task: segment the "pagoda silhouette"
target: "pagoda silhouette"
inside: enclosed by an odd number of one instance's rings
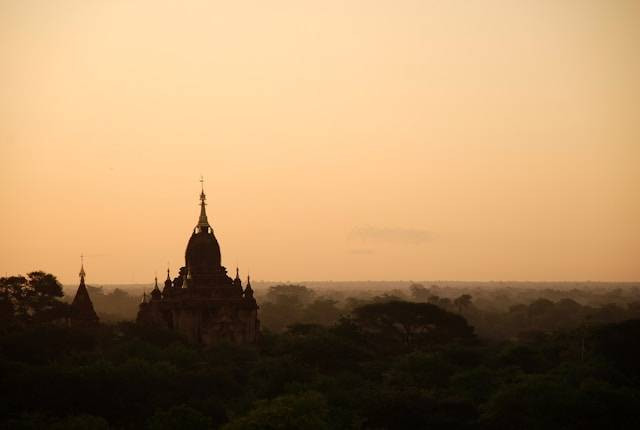
[[[99,319],[95,311],[87,289],[85,283],[85,273],[83,261],[83,257],[81,255],[81,269],[79,273],[80,283],[70,307],[69,321],[72,326],[90,326],[99,324]]]
[[[145,294],[139,308],[137,319],[138,324],[151,325],[177,331],[193,342],[209,346],[221,340],[242,344],[255,342],[259,333],[258,306],[254,297],[249,275],[244,288],[237,267],[234,280],[227,274],[227,270],[221,263],[221,254],[220,247],[206,214],[206,196],[202,187],[200,198],[200,213],[198,221],[187,244],[185,255],[185,265],[179,269],[178,276],[172,279],[168,268],[164,287],[160,290],[156,276],[154,287],[149,296]]]

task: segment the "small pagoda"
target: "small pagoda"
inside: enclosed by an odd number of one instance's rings
[[[93,326],[99,324],[99,319],[95,311],[87,289],[85,283],[85,273],[81,256],[81,269],[79,274],[80,282],[74,298],[71,304],[71,308],[69,317],[70,325],[75,326]]]

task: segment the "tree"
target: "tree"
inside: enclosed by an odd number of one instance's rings
[[[266,295],[265,301],[261,303],[261,322],[265,328],[278,332],[283,330],[289,325],[306,320],[303,310],[305,305],[309,304],[315,295],[314,291],[302,285],[288,284],[282,284],[270,287]]]
[[[528,306],[528,312],[530,317],[535,316],[539,316],[544,314],[550,311],[555,306],[553,302],[549,300],[544,298],[540,298],[533,302]]]
[[[640,403],[638,396],[626,387],[615,387],[605,382],[588,378],[578,383],[569,383],[557,374],[550,375],[533,375],[511,384],[506,384],[485,404],[480,428],[493,429],[557,429],[593,429],[612,428],[619,429],[636,428],[639,420],[638,410]]]
[[[155,415],[150,418],[148,425],[148,430],[172,430],[176,429],[207,430],[212,428],[212,420],[196,410],[186,405],[179,405],[171,408],[167,411],[158,411]]]
[[[448,310],[452,308],[452,302],[450,298],[444,297],[445,298],[440,298],[440,300],[436,304],[437,306]]]
[[[2,282],[7,278],[2,278],[0,281],[0,327],[9,327],[13,322],[15,318],[15,311],[12,299],[5,282]]]
[[[416,346],[447,342],[459,338],[473,338],[473,329],[462,316],[447,311],[429,303],[396,302],[375,303],[356,308],[353,313],[355,323],[363,330],[386,340],[399,342],[409,349]]]
[[[414,301],[423,302],[427,301],[430,295],[430,289],[426,288],[421,284],[417,283],[412,283],[409,288],[412,297]]]
[[[342,311],[336,306],[338,302],[330,298],[322,298],[322,297],[315,300],[305,307],[303,318],[305,322],[326,325],[331,325],[338,321]]]
[[[277,397],[272,400],[262,400],[257,402],[248,414],[235,419],[223,427],[223,430],[259,430],[263,429],[280,430],[296,430],[300,429],[313,430],[329,430],[327,402],[322,394],[312,391]]]
[[[638,341],[640,338],[640,319],[636,320],[629,320],[619,323],[602,326],[596,329],[593,337],[594,349],[597,354],[603,356],[624,373],[640,381],[640,370],[637,365],[640,361],[640,345]]]
[[[308,303],[313,299],[315,292],[311,289],[303,285],[291,284],[281,284],[279,285],[271,286],[266,295],[266,300],[276,304],[299,305]]]
[[[472,296],[468,294],[463,294],[454,300],[453,304],[454,304],[460,313],[467,309],[471,306],[471,302]]]
[[[470,424],[474,422],[477,414],[474,407],[470,403],[455,399],[437,399],[432,392],[414,387],[396,387],[386,388],[371,390],[364,393],[364,405],[362,414],[364,419],[363,428],[370,429],[460,429],[473,428]]]
[[[70,416],[63,420],[51,425],[50,430],[108,430],[109,428],[108,422],[103,418],[90,415],[79,415],[75,416]]]
[[[45,322],[66,317],[68,310],[68,306],[59,300],[63,295],[62,286],[54,275],[39,271],[30,272],[26,277],[22,276],[0,277],[0,307],[3,312],[8,312],[2,318],[8,322],[17,322],[23,324],[37,322]]]

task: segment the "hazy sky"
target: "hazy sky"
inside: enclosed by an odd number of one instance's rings
[[[43,269],[54,273],[64,282],[77,282],[80,252],[84,252],[89,283],[150,282],[156,272],[163,279],[168,261],[173,271],[183,264],[185,246],[198,217],[199,176],[204,174],[209,217],[222,248],[223,265],[264,280],[381,280],[406,279],[507,280],[640,280],[640,4],[637,0],[381,1],[54,1],[0,0],[0,275]]]

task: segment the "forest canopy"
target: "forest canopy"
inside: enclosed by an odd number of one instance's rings
[[[39,318],[64,300],[53,276],[36,271],[25,277],[0,278],[3,306],[14,310],[10,321],[5,319],[0,332],[0,426],[5,428],[100,429],[390,429],[429,428],[454,429],[563,428],[567,429],[634,428],[640,423],[639,320],[636,311],[637,289],[614,292],[570,293],[576,298],[558,297],[561,292],[543,291],[529,303],[507,304],[493,310],[473,293],[419,285],[367,295],[341,297],[300,285],[265,289],[259,301],[265,328],[257,345],[218,344],[208,349],[193,345],[174,332],[139,326],[130,322],[109,322],[93,327],[69,327],[54,318]],[[489,326],[514,335],[483,336]],[[112,298],[126,302],[130,296],[122,290]],[[619,302],[606,304],[612,298]]]

